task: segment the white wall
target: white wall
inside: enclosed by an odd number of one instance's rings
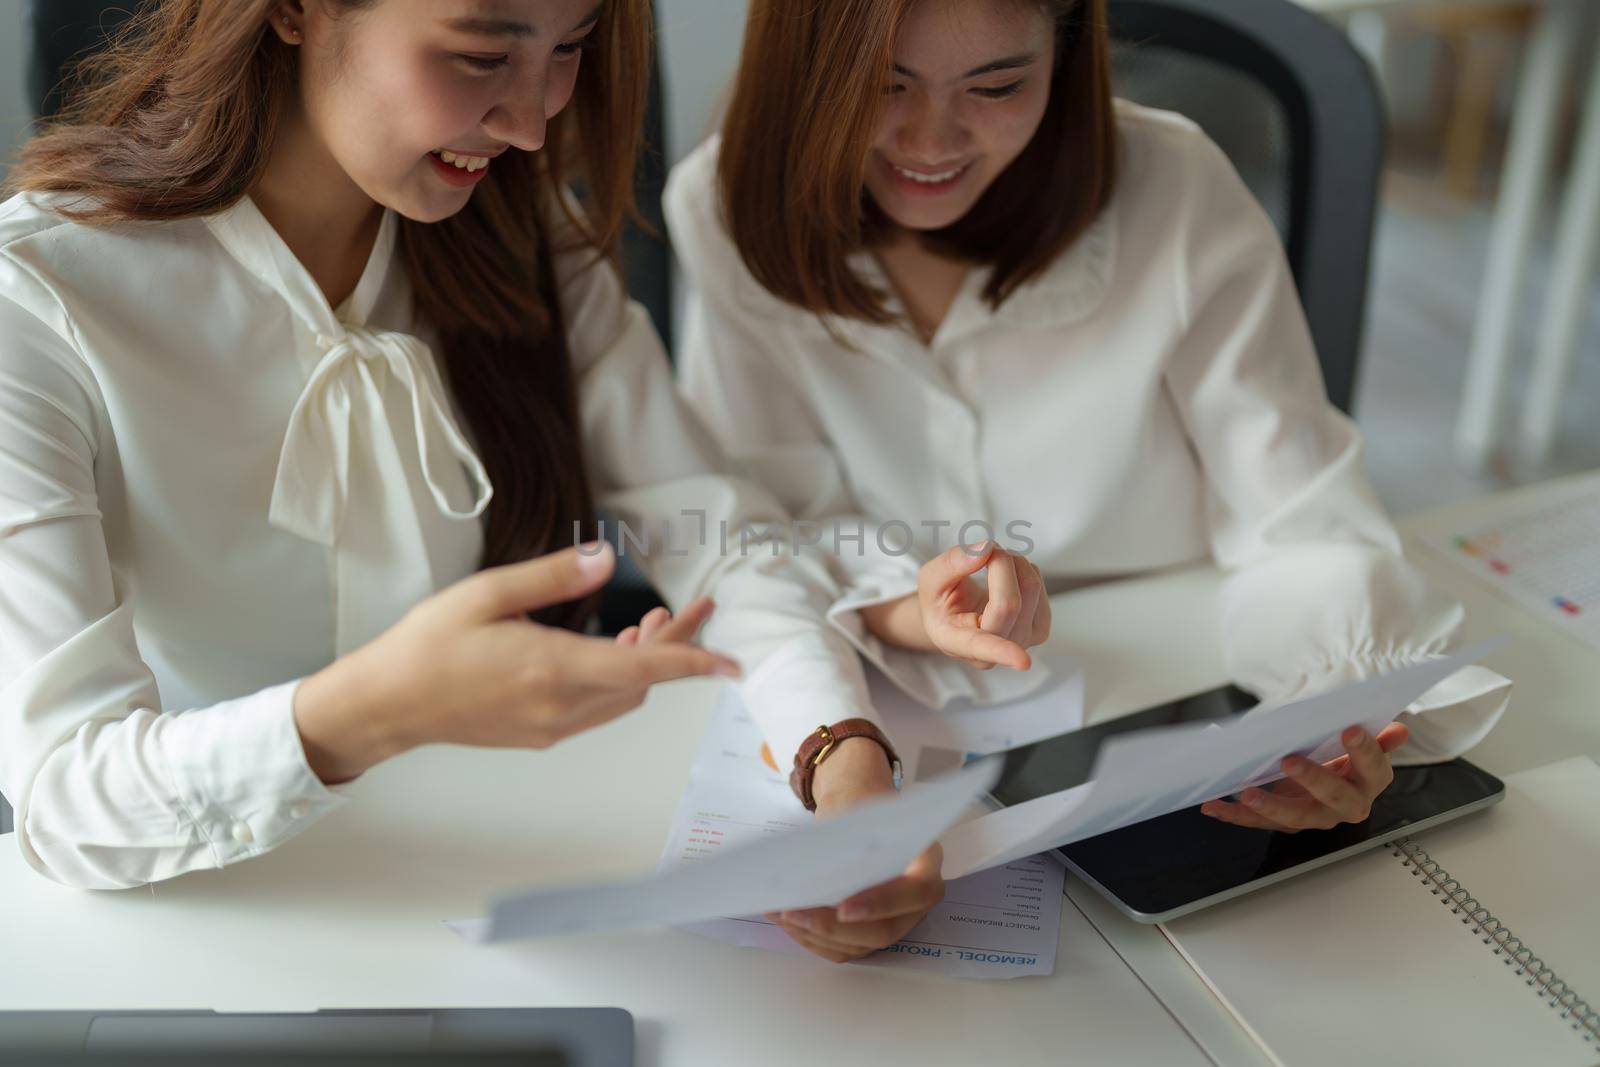
[[[667,110],[668,164],[676,162],[709,132],[713,111],[736,68],[746,9],[746,0],[657,0],[657,17]]]
[[[669,166],[681,159],[711,130],[717,108],[725,101],[725,90],[732,80],[742,40],[747,0],[655,0],[666,111],[666,159]],[[686,287],[676,263],[673,267],[673,332],[680,335],[685,317],[684,302]]]
[[[31,120],[31,116],[25,93],[25,68],[23,22],[23,0],[0,0],[0,180],[4,175],[4,166],[16,144],[22,139]]]

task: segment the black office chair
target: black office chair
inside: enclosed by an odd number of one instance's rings
[[[1280,230],[1333,403],[1348,414],[1354,393],[1363,330],[1370,255],[1385,142],[1385,114],[1369,67],[1335,26],[1288,0],[1110,0],[1114,87],[1120,97],[1186,114],[1217,141]]]

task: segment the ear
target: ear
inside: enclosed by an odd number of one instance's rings
[[[302,0],[278,0],[269,7],[269,27],[286,45],[297,46],[303,43],[306,11]]]

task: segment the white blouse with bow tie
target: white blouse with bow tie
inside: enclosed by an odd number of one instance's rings
[[[16,808],[17,841],[31,865],[61,882],[98,889],[133,885],[259,855],[345,801],[309,771],[291,714],[296,682],[381,633],[420,599],[476,570],[491,486],[458,421],[424,330],[412,321],[409,282],[395,260],[396,218],[389,213],[356,291],[336,310],[249,199],[206,220],[100,227],[73,224],[52,211],[50,199],[19,195],[0,207],[0,789]],[[720,453],[677,398],[658,338],[611,268],[575,251],[557,259],[592,484],[603,507],[645,533],[672,523],[675,549],[644,559],[646,572],[673,607],[716,585],[730,655],[785,683],[778,690],[816,722],[852,717],[867,700],[860,664],[848,641],[821,621],[842,591],[807,561],[719,553],[714,526],[709,551],[692,550],[697,510],[715,521],[772,523],[785,517],[769,496],[719,476]]]
[[[913,559],[986,535],[1027,553],[1053,588],[1211,560],[1229,572],[1218,618],[1229,671],[1268,705],[1438,655],[1450,645],[1463,615],[1459,604],[1430,590],[1401,554],[1400,540],[1363,474],[1359,430],[1330,404],[1277,233],[1222,153],[1190,120],[1118,101],[1119,175],[1114,199],[1087,232],[1042,273],[993,310],[981,296],[988,269],[972,268],[929,344],[901,326],[821,318],[773,297],[746,268],[722,218],[717,170],[720,137],[708,140],[674,169],[664,198],[670,235],[693,289],[678,360],[684,390],[740,469],[775,492],[797,519],[847,531],[835,556],[848,592],[829,611],[834,625],[920,701],[937,706],[959,697],[993,700],[1021,693],[1040,675],[926,666],[930,658],[885,646],[864,629],[857,609],[912,592],[900,543],[910,533]],[[1395,762],[1447,757],[1479,741],[1505,709],[1511,684],[1485,668],[1462,670],[1411,708],[1412,739]],[[859,251],[850,264],[902,309],[874,256]],[[766,715],[767,732],[797,741],[796,723]]]

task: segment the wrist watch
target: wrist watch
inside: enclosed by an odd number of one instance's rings
[[[853,737],[870,738],[882,748],[889,762],[896,791],[900,788],[902,780],[902,763],[887,738],[877,725],[864,718],[852,718],[830,725],[820,725],[804,741],[797,752],[789,781],[793,790],[808,811],[815,811],[816,803],[812,793],[812,782],[816,768],[834,752],[839,743]]]

